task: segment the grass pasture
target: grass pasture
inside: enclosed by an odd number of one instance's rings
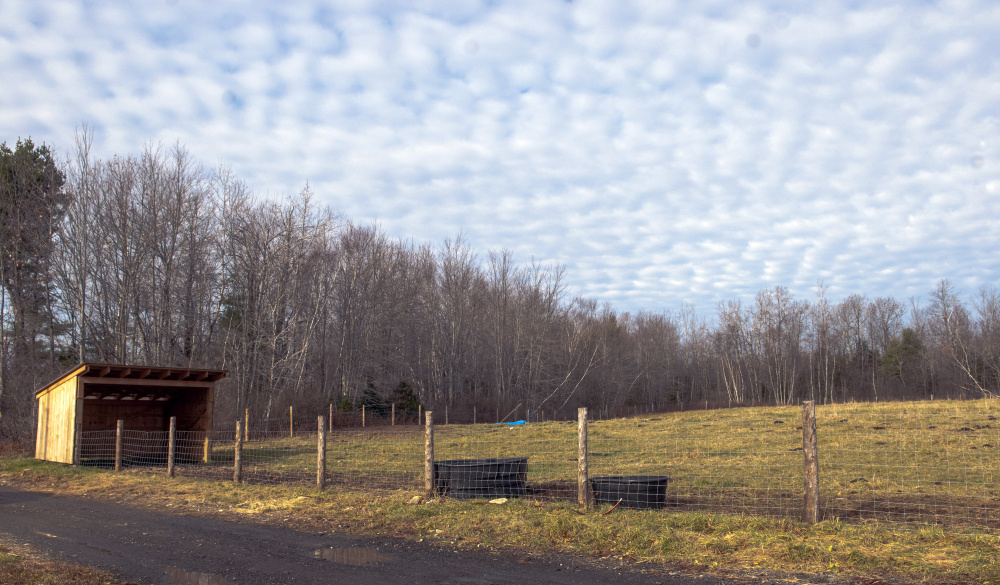
[[[981,400],[832,405],[817,407],[822,517],[848,522],[886,520],[1000,531],[1000,401]],[[590,476],[623,475],[669,475],[667,508],[797,518],[802,514],[803,463],[800,407],[763,407],[653,414],[624,419],[589,421],[588,438]],[[439,425],[435,426],[435,460],[528,456],[528,494],[539,500],[575,499],[577,468],[577,421],[551,421],[526,425]],[[327,483],[334,489],[420,489],[423,484],[424,431],[419,426],[335,430],[327,437]],[[249,483],[314,485],[316,476],[316,435],[279,436],[252,438],[243,445],[243,478]],[[232,479],[232,438],[214,440],[211,465],[181,465],[178,474]]]
[[[316,436],[253,438],[243,450],[245,484],[232,483],[232,445],[214,441],[211,465],[181,465],[176,479],[166,478],[161,469],[134,468],[118,473],[51,464],[18,457],[0,458],[0,483],[196,513],[224,514],[312,528],[400,536],[455,547],[568,552],[624,562],[728,572],[753,571],[819,572],[929,582],[1000,584],[1000,401],[936,402],[834,405],[817,407],[822,521],[813,527],[801,523],[803,462],[799,407],[749,408],[657,414],[589,423],[590,475],[669,474],[667,509],[655,511],[613,510],[604,505],[582,513],[575,508],[576,421],[554,421],[517,427],[490,425],[440,425],[435,428],[435,459],[529,456],[528,479],[530,496],[499,506],[480,501],[449,500],[408,506],[423,489],[423,432],[419,427],[336,430],[327,439],[328,490],[320,495],[315,489]]]

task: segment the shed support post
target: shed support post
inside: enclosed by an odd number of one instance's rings
[[[124,421],[120,419],[117,422],[116,431],[115,454],[114,471],[120,471],[122,464],[123,442]]]
[[[73,458],[72,466],[76,467],[80,465],[80,457],[82,436],[82,432],[78,428],[74,430]]]
[[[82,445],[82,425],[84,404],[83,395],[78,392],[76,403],[74,428],[73,432],[74,436],[72,460],[74,467],[81,465]]]
[[[234,472],[233,481],[236,483],[242,483],[242,449],[243,445],[242,422],[237,420],[236,427],[235,447],[234,456]]]
[[[175,477],[175,458],[176,432],[177,420],[176,416],[172,416],[169,421],[168,448],[167,473],[168,477]]]

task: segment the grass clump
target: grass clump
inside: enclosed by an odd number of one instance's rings
[[[7,585],[64,585],[71,582],[80,585],[125,585],[122,581],[116,579],[109,573],[75,564],[48,559],[22,547],[16,549],[0,543],[0,583]]]

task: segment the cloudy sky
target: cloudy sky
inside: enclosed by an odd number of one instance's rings
[[[180,143],[208,166],[227,163],[259,193],[273,198],[298,192],[308,181],[320,199],[357,222],[376,221],[394,237],[437,243],[463,232],[482,259],[490,249],[509,248],[518,260],[565,264],[568,292],[608,302],[620,310],[676,311],[686,304],[711,317],[719,300],[751,299],[758,290],[785,285],[800,299],[812,300],[821,279],[833,301],[852,293],[924,299],[939,279],[948,277],[966,296],[1000,281],[1000,4],[992,0],[921,2],[550,1],[408,1],[272,2],[0,0],[0,141],[28,136],[68,153],[76,126],[89,124],[99,156],[139,152],[146,142]]]

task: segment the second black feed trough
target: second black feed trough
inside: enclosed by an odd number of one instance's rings
[[[526,494],[527,456],[507,458],[447,460],[437,461],[433,463],[436,493],[459,499],[494,497],[522,496]]]
[[[633,476],[615,476],[591,478],[590,482],[596,502],[616,504],[620,501],[623,507],[638,509],[660,509],[665,503],[666,488],[669,476],[657,475],[637,475]]]

